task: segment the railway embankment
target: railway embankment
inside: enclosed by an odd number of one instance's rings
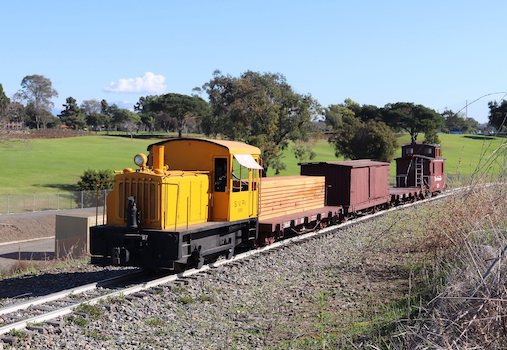
[[[492,349],[502,340],[500,331],[504,321],[503,302],[505,298],[503,249],[507,242],[506,229],[507,196],[503,187],[478,188],[466,194],[390,213],[319,238],[280,248],[254,258],[212,269],[182,281],[130,296],[117,298],[79,311],[77,315],[38,330],[13,332],[10,336],[17,346],[45,349],[58,347],[77,348],[155,348],[188,349],[199,348],[222,349],[308,349],[360,347],[370,344],[389,344],[394,348],[439,347],[455,341],[455,347],[466,347],[474,342],[489,341]],[[22,285],[24,276],[10,281]]]

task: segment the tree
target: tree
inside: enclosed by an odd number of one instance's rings
[[[326,111],[326,120],[333,129],[333,134],[329,140],[335,147],[336,155],[352,159],[373,159],[385,161],[389,161],[393,158],[397,145],[396,139],[391,129],[383,121],[370,120],[363,122],[360,118],[356,117],[354,112],[345,103],[340,105],[330,105]],[[339,119],[339,123],[335,121]]]
[[[365,122],[370,121],[383,121],[383,110],[380,108],[376,106],[372,105],[362,105],[358,110],[356,113],[356,116]]]
[[[476,132],[479,128],[479,122],[473,118],[469,117],[465,118],[465,132],[471,133],[472,132]]]
[[[20,103],[16,101],[11,101],[7,107],[6,112],[6,117],[9,122],[22,122],[26,121],[28,117],[27,116],[26,108]]]
[[[200,119],[210,112],[208,103],[198,96],[191,96],[174,93],[170,93],[160,96],[151,96],[141,97],[135,108],[139,113],[144,124],[152,128],[157,120],[159,124],[166,130],[174,126],[178,132],[178,136],[182,138],[182,133],[190,119]]]
[[[445,122],[444,123],[444,127],[445,131],[449,132],[456,131],[469,133],[477,130],[479,126],[479,123],[471,117],[466,118],[463,114],[459,113],[455,113],[451,110],[446,110],[441,114],[444,118]]]
[[[422,105],[414,105],[413,103],[401,102],[392,104],[387,104],[384,108],[384,119],[385,123],[393,128],[397,128],[405,130],[410,134],[412,143],[415,143],[420,132],[429,131],[433,128],[437,129],[443,126],[444,118],[435,111]]]
[[[89,100],[85,100],[81,103],[80,108],[86,116],[87,115],[95,113],[97,114],[101,113],[101,108],[102,108],[101,104],[102,103],[97,100],[93,99]]]
[[[68,97],[66,100],[66,104],[63,104],[64,108],[58,116],[60,118],[61,122],[70,127],[77,130],[86,127],[86,122],[85,117],[83,113],[79,107],[78,108],[77,101],[72,97]]]
[[[0,120],[7,115],[6,114],[7,110],[10,103],[10,99],[5,95],[2,84],[0,84]]]
[[[452,111],[453,110],[447,110],[446,108],[442,114],[445,120],[444,124],[445,126],[445,130],[449,132],[454,131],[462,131],[462,130],[464,126],[464,120],[459,114]]]
[[[493,126],[499,131],[503,128],[507,126],[507,100],[502,100],[500,104],[496,101],[492,101],[487,104],[490,110],[489,115],[489,123]]]
[[[29,104],[31,104],[33,109],[36,127],[39,129],[41,125],[46,126],[42,119],[53,106],[51,99],[58,96],[57,91],[53,89],[51,81],[47,78],[41,75],[30,75],[24,77],[21,83],[21,90],[16,95]]]
[[[352,120],[347,118],[355,118],[355,113],[345,104],[335,104],[328,106],[325,112],[325,121],[326,125],[327,125],[333,129],[338,129],[343,124],[346,119],[350,122]]]
[[[203,118],[201,127],[206,135],[222,135],[229,139],[242,141],[256,146],[261,149],[264,169],[264,176],[271,166],[278,172],[284,165],[280,159],[281,153],[288,145],[290,141],[307,140],[311,125],[311,121],[320,113],[320,105],[309,95],[302,95],[294,92],[283,75],[276,73],[262,73],[248,71],[237,77],[224,75],[219,71],[215,71],[211,80],[203,85],[203,90],[208,94],[212,113]]]
[[[92,99],[90,100],[85,100],[81,103],[80,108],[83,113],[85,117],[86,123],[92,130],[99,131],[104,124],[106,120],[106,116],[102,112],[102,107],[101,103],[97,100]]]
[[[349,98],[346,98],[342,104],[334,104],[329,106],[326,112],[326,124],[331,125],[336,125],[337,122],[339,122],[340,116],[344,113],[351,114],[355,116],[364,122],[373,121],[384,121],[384,113],[383,109],[373,105],[361,105]]]
[[[141,97],[134,107],[134,109],[138,114],[140,118],[142,124],[147,128],[149,132],[153,132],[155,129],[155,123],[156,117],[155,119],[156,112],[151,109],[157,96],[147,96],[145,97]]]
[[[112,120],[115,110],[118,109],[117,105],[115,104],[109,106],[108,102],[104,99],[100,101],[101,107],[101,113],[103,117],[103,122],[108,134],[109,134],[110,129],[112,124]]]
[[[127,109],[115,107],[112,112],[112,123],[117,127],[125,130],[131,133],[134,129],[140,122],[140,117],[135,113]]]
[[[425,136],[424,143],[429,144],[439,144],[440,142],[437,132],[435,127],[431,127],[426,130],[425,131]]]
[[[34,103],[28,103],[24,110],[25,112],[25,124],[30,128],[49,128],[54,127],[60,123],[60,119],[55,117],[51,112],[45,109],[39,109],[38,111]]]
[[[309,160],[311,160],[315,158],[316,154],[312,149],[311,145],[302,141],[298,140],[298,141],[294,142],[293,148],[295,157],[299,162],[303,162]]]

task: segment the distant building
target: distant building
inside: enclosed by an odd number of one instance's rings
[[[21,130],[25,129],[25,126],[23,122],[7,122],[9,123],[5,123],[2,125],[2,129],[7,130]]]

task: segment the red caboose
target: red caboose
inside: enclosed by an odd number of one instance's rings
[[[396,159],[396,188],[412,187],[423,188],[431,193],[439,192],[445,190],[444,161],[441,155],[441,149],[439,144],[420,144],[415,143],[402,146],[402,156]]]

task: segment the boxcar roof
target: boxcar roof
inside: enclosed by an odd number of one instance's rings
[[[259,148],[247,144],[242,142],[223,140],[216,140],[196,138],[184,137],[186,138],[172,138],[168,139],[152,144],[148,146],[148,151],[152,145],[160,145],[171,142],[185,141],[208,142],[223,147],[227,148],[231,154],[247,154],[258,155],[261,153]]]
[[[309,162],[299,163],[299,165],[315,164],[318,165],[333,165],[345,167],[357,168],[361,167],[382,166],[388,166],[391,164],[387,162],[376,161],[365,159],[359,159],[361,160],[339,161],[317,162]]]

